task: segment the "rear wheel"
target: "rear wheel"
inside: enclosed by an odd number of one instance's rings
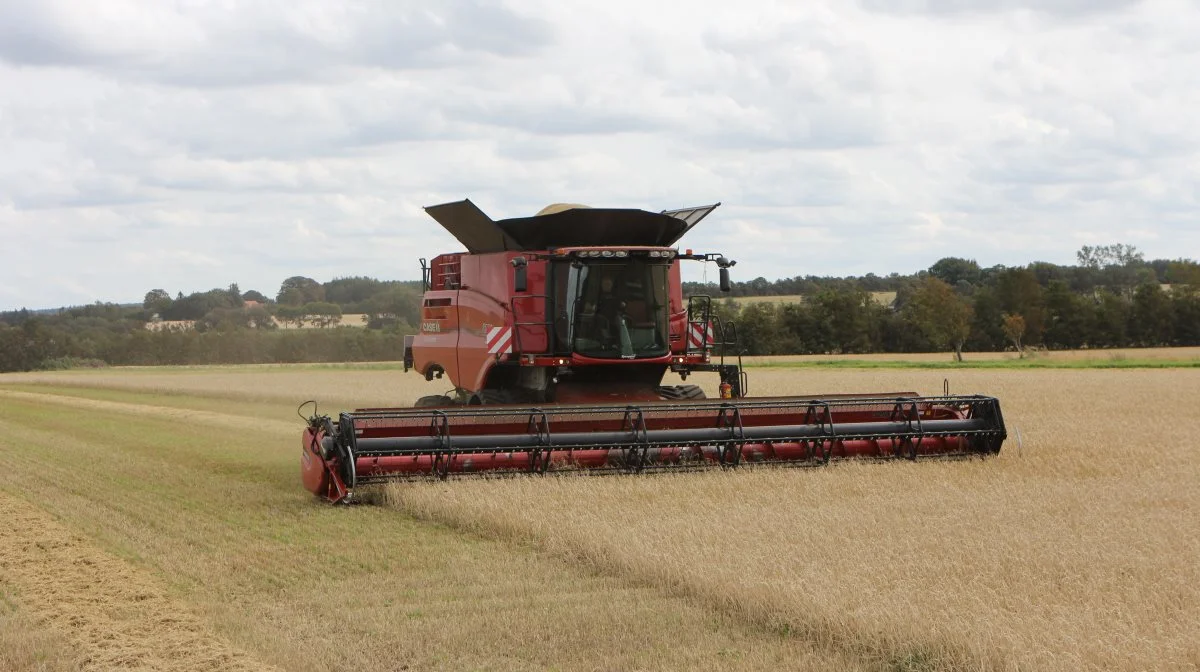
[[[667,400],[693,400],[706,398],[704,391],[697,385],[677,385],[675,386],[659,386],[657,389],[658,394]]]

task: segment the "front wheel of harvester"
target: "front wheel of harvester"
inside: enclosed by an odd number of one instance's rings
[[[484,405],[512,405],[522,403],[522,399],[520,394],[513,390],[507,389],[483,389],[478,394],[479,402]]]
[[[704,391],[697,385],[677,385],[675,386],[660,386],[657,391],[659,395],[668,400],[697,400],[706,398]]]
[[[414,408],[423,408],[449,406],[453,405],[453,401],[449,396],[443,395],[429,395],[418,398],[414,404]]]

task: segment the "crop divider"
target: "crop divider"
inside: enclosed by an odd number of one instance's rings
[[[836,443],[836,427],[834,423],[830,403],[826,401],[817,400],[809,403],[806,411],[804,425],[817,425],[821,435],[810,443],[804,440],[806,447],[811,449],[809,453],[810,458],[817,459],[817,450],[821,451],[819,460],[823,465],[828,463],[832,454],[832,450]]]
[[[622,421],[622,429],[633,434],[634,439],[625,450],[624,461],[626,469],[637,473],[644,469],[649,449],[649,441],[644,412],[642,408],[635,406],[627,406]],[[632,464],[636,455],[636,465]]]
[[[345,464],[343,476],[346,488],[352,490],[357,483],[357,466],[356,462],[357,446],[357,432],[355,431],[354,418],[351,414],[343,412],[339,416],[339,426],[349,427],[349,431],[343,433],[342,440],[338,442],[342,454],[340,458],[344,460]]]
[[[718,428],[728,428],[730,432],[728,443],[722,446],[719,453],[719,463],[723,466],[735,467],[739,466],[745,442],[745,431],[740,407],[729,403],[722,403],[716,423]],[[729,454],[730,449],[734,451],[731,458]]]
[[[548,469],[552,452],[553,442],[547,413],[543,409],[537,408],[531,408],[527,426],[528,432],[532,435],[536,442],[530,450],[530,458],[529,469],[530,473],[544,474]]]
[[[917,400],[913,399],[898,398],[890,416],[891,421],[905,421],[907,432],[891,437],[892,453],[895,458],[905,457],[910,460],[916,461],[920,441],[925,435],[922,425],[922,421]]]
[[[450,466],[454,456],[451,440],[449,417],[445,412],[438,410],[431,410],[430,434],[438,440],[438,446],[433,453],[432,473],[444,480],[448,477]]]

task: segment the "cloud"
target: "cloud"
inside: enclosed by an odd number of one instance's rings
[[[693,249],[720,251],[740,261],[735,277],[912,272],[950,255],[1013,265],[1039,259],[1070,264],[1079,245],[1129,242],[1152,257],[1175,257],[1199,248],[1200,133],[1189,114],[1200,107],[1200,8],[1182,0],[1122,2],[931,2],[691,3],[688,12],[630,0],[584,5],[543,0],[419,2],[173,4],[0,2],[0,229],[13,254],[0,269],[0,309],[139,299],[151,287],[188,292],[237,283],[272,295],[286,276],[417,278],[417,260],[459,246],[421,211],[422,206],[469,197],[495,217],[525,216],[554,201],[658,209],[721,201],[725,204],[682,242]],[[48,268],[63,281],[45,282]]]
[[[1100,13],[1136,6],[1142,0],[860,0],[861,5],[868,10],[904,14],[917,14],[952,15],[978,13],[991,13],[1018,10],[1026,10],[1058,16],[1065,16]]]
[[[6,0],[0,3],[0,58],[17,65],[76,67],[101,71],[119,78],[141,79],[178,86],[249,86],[283,82],[327,80],[351,66],[402,70],[460,66],[486,56],[515,56],[535,53],[549,43],[551,32],[546,23],[485,1],[448,0],[434,4],[409,1],[391,2],[376,0],[333,4],[315,1],[190,5],[147,4],[129,0],[81,4],[56,0],[34,3]]]

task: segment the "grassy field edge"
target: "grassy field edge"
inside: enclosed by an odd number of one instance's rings
[[[874,369],[1182,369],[1200,368],[1200,348],[1149,348],[1104,351],[1038,351],[1021,358],[1011,353],[964,353],[964,362],[954,361],[950,353],[879,353],[836,355],[770,355],[741,357],[744,368],[756,369],[789,368]],[[187,365],[171,366],[132,366],[64,369],[53,371],[29,372],[42,375],[68,374],[75,375],[93,373],[98,376],[115,372],[130,375],[160,375],[165,373],[216,374],[234,371],[242,373],[258,373],[274,371],[404,371],[402,362],[375,362]],[[0,383],[25,377],[30,373],[0,373]],[[724,361],[735,361],[737,357],[727,356]]]

